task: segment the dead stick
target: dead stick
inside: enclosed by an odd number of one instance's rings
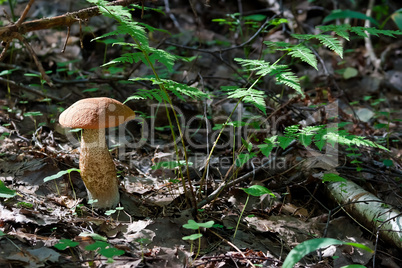
[[[20,27],[20,26],[25,19],[26,15],[27,17],[28,12],[33,4],[35,0],[30,0],[26,7],[25,8],[22,15],[21,16],[15,24],[16,27]]]
[[[18,34],[17,34],[16,38],[20,40],[25,46],[29,53],[33,59],[37,67],[40,72],[43,79],[44,79],[52,88],[53,84],[51,80],[44,69],[43,66],[38,58],[35,53],[33,49],[27,41],[22,35]]]

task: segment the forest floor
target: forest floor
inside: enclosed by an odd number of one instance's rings
[[[234,58],[261,59],[274,63],[284,51],[270,53],[263,41],[290,42],[289,32],[315,34],[314,29],[334,8],[331,1],[284,1],[283,8],[275,1],[193,1],[193,9],[186,0],[145,2],[145,7],[160,8],[164,13],[149,9],[132,11],[133,17],[148,25],[166,30],[147,33],[150,45],[191,60],[177,61],[171,72],[156,64],[159,76],[197,88],[211,97],[198,100],[171,94],[172,104],[182,123],[186,148],[180,141],[173,142],[169,121],[173,113],[166,114],[166,105],[155,99],[129,99],[132,95],[152,89],[152,85],[143,81],[129,82],[127,78],[144,77],[151,74],[150,67],[140,63],[100,66],[129,50],[108,42],[91,40],[116,29],[116,22],[100,15],[79,23],[30,31],[24,35],[26,42],[13,41],[0,62],[0,267],[281,267],[292,248],[306,241],[324,237],[365,245],[371,252],[347,244],[327,247],[319,253],[314,250],[297,263],[296,267],[341,267],[352,263],[370,267],[402,267],[401,227],[384,232],[396,233],[396,242],[378,234],[377,218],[365,218],[349,205],[370,192],[377,201],[361,203],[388,209],[397,216],[386,221],[402,223],[398,211],[402,205],[402,130],[402,41],[400,37],[370,36],[370,42],[360,37],[343,42],[344,58],[324,46],[317,47],[318,71],[301,61],[288,61],[292,71],[301,79],[305,98],[268,77],[259,80],[258,89],[264,92],[267,115],[245,101],[236,107],[238,100],[228,97],[221,87],[228,86],[246,87],[253,83],[254,73],[246,73]],[[118,172],[121,199],[118,207],[110,210],[95,209],[88,201],[86,188],[79,174],[80,132],[69,132],[58,123],[60,113],[78,100],[98,96],[110,97],[124,102],[136,112],[136,118],[125,125],[122,134],[110,129],[106,138]],[[337,122],[351,135],[362,136],[386,148],[328,145],[319,150],[316,145],[293,142],[286,147],[275,147],[269,157],[257,150],[267,137],[282,135],[288,126],[319,126]],[[44,1],[36,0],[27,14],[26,21],[62,15],[92,6],[86,1]],[[329,187],[342,178],[357,185],[362,192],[340,201]],[[16,4],[11,8],[5,1],[0,7],[18,20],[28,1],[8,1]],[[280,17],[289,20],[285,27],[260,29],[265,19]],[[265,186],[270,193],[248,195],[247,190],[253,185]],[[191,164],[188,171],[180,165],[166,165],[184,159],[185,149]],[[215,150],[209,155],[224,123],[230,117],[233,123],[223,131]],[[48,76],[48,81],[43,79],[32,54],[38,58]],[[197,192],[198,210],[194,209],[190,188]],[[389,1],[389,15],[398,8],[398,1]],[[348,23],[362,26],[362,20],[350,19]],[[396,31],[396,25],[390,19],[386,25]],[[243,20],[238,16],[226,16],[238,12],[243,13]],[[338,9],[353,9],[340,3]],[[1,17],[3,26],[8,24],[7,18]],[[378,5],[373,16],[381,13]],[[252,132],[251,143],[245,141]],[[181,136],[175,127],[176,138]],[[120,37],[128,43],[130,38]]]

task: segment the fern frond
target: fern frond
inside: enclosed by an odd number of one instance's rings
[[[318,70],[317,65],[317,61],[316,57],[309,48],[301,44],[298,45],[291,48],[290,49],[289,54],[290,56],[298,58],[307,63],[313,67],[317,70]]]
[[[339,39],[336,38],[329,35],[325,35],[321,34],[320,35],[316,35],[315,38],[319,40],[322,44],[326,46],[330,49],[337,53],[342,59],[343,57],[343,48]]]
[[[317,26],[316,28],[321,30],[323,32],[332,31],[336,33],[339,36],[349,41],[349,36],[350,36],[349,32],[351,27],[349,24],[336,25],[332,24],[331,25]]]
[[[132,100],[145,99],[149,99],[153,100],[154,99],[158,101],[158,102],[162,102],[165,97],[160,90],[156,89],[138,89],[136,93],[137,94],[131,95],[131,96],[127,98],[125,102]]]
[[[365,28],[365,29],[369,34],[377,36],[380,34],[395,38],[397,37],[394,35],[402,35],[402,31],[398,30],[385,30],[374,28]]]
[[[298,77],[294,73],[290,71],[287,65],[271,65],[270,63],[263,60],[253,60],[247,59],[235,58],[234,60],[238,62],[249,71],[256,71],[256,74],[262,76],[271,75],[275,77],[278,84],[283,84],[292,88],[296,90],[300,94],[304,95],[301,89],[300,83]]]
[[[186,100],[183,98],[183,94],[193,99],[208,98],[210,98],[209,94],[205,93],[194,87],[179,83],[172,80],[164,79],[159,79],[159,81],[155,78],[151,77],[153,78],[139,78],[129,79],[132,81],[147,81],[152,82],[153,85],[158,85],[163,84],[166,90],[170,91],[183,101],[185,101]],[[168,96],[165,96],[162,90],[160,95],[162,99],[168,100]],[[154,98],[158,100],[155,95],[153,95]]]
[[[114,59],[102,65],[102,67],[104,67],[119,63],[128,63],[133,64],[134,62],[136,63],[141,60],[142,61],[144,61],[144,57],[143,53],[139,52],[135,52],[137,53],[126,53],[117,58]]]
[[[279,42],[267,41],[262,42],[268,47],[276,50],[278,49],[280,50],[284,50],[289,48],[293,46],[292,44],[285,42]]]
[[[172,72],[173,70],[174,63],[177,58],[173,55],[161,49],[159,49],[148,46],[142,49],[149,55],[149,59],[154,65],[156,61],[157,61],[164,65],[168,70]]]
[[[228,92],[228,98],[241,99],[242,99],[242,101],[246,103],[250,103],[260,110],[265,114],[266,114],[266,112],[265,93],[262,91],[257,90],[252,88],[247,89],[245,88],[239,88],[235,86],[222,86],[221,89]]]
[[[277,42],[265,41],[264,44],[265,44],[270,48],[275,50],[288,51],[289,55],[293,57],[298,58],[307,63],[313,67],[317,70],[318,70],[317,65],[317,61],[316,57],[308,47],[301,43],[297,45],[290,44],[285,42]]]
[[[243,67],[250,71],[256,71],[256,74],[261,76],[265,76],[270,74],[272,71],[272,69],[270,63],[263,60],[253,60],[249,59],[235,58],[234,60],[241,64]]]
[[[320,34],[316,35],[306,34],[292,34],[292,36],[298,39],[307,40],[313,39],[317,39],[324,45],[335,52],[342,58],[343,58],[343,47],[342,49],[341,43],[338,39],[329,35]]]
[[[277,84],[283,84],[294,89],[300,94],[304,96],[304,94],[301,88],[299,79],[294,73],[290,71],[287,65],[274,65],[272,69],[272,73],[276,79]]]

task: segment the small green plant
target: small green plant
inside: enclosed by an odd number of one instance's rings
[[[241,188],[246,194],[247,192],[247,198],[243,208],[240,215],[236,226],[235,231],[233,235],[233,240],[234,240],[242,217],[248,203],[250,195],[253,196],[259,197],[265,194],[268,194],[275,198],[275,195],[270,190],[263,186],[259,185],[253,185],[248,188]]]
[[[103,237],[97,234],[91,233],[82,233],[78,236],[88,236],[92,237],[95,241],[95,242],[85,247],[86,250],[95,252],[108,259],[108,263],[113,263],[113,257],[124,255],[126,251],[118,249],[106,242],[106,238]],[[69,239],[60,239],[58,243],[54,245],[54,247],[60,250],[64,250],[68,248],[69,248],[72,254],[71,248],[73,248],[79,245],[79,242],[73,241]]]
[[[5,186],[4,182],[0,180],[0,198],[11,198],[15,196],[16,195],[16,191],[12,190]]]
[[[44,178],[43,181],[46,182],[53,180],[54,180],[63,176],[66,174],[68,174],[70,185],[71,185],[75,200],[76,200],[76,195],[71,178],[70,173],[73,172],[80,172],[80,170],[75,168],[71,168],[71,169],[60,171],[58,173]],[[58,189],[57,187],[57,183],[56,186],[57,190]],[[59,192],[58,194],[60,195]]]
[[[308,240],[299,244],[294,248],[290,251],[283,264],[282,268],[291,268],[299,261],[305,256],[313,251],[333,245],[348,245],[356,247],[367,251],[373,253],[374,251],[366,246],[358,243],[345,242],[338,240],[330,238],[318,238],[314,239]]]
[[[105,215],[108,215],[109,216],[117,212],[116,220],[117,218],[118,220],[120,213],[120,211],[124,210],[124,207],[119,207],[121,206],[117,207],[114,209],[109,210],[105,211]]]
[[[96,242],[85,247],[85,249],[89,251],[93,251],[98,253],[102,256],[107,258],[108,259],[108,263],[112,263],[114,262],[113,258],[117,256],[120,256],[126,253],[124,252],[126,251],[118,249],[112,246],[108,243],[103,241],[96,241]]]
[[[29,112],[22,114],[26,117],[31,117],[33,119],[35,128],[36,130],[38,126],[37,125],[36,117],[38,116],[42,116],[43,114],[39,111],[32,111],[34,112]]]
[[[24,76],[31,77],[35,77],[39,79],[40,83],[40,85],[36,84],[30,84],[31,87],[40,87],[43,92],[46,93],[47,93],[47,90],[44,89],[44,85],[46,82],[47,81],[43,79],[41,74],[39,73],[27,73],[25,74],[24,75]],[[44,73],[49,74],[51,73],[51,71],[47,71]]]
[[[59,240],[60,241],[53,246],[59,250],[64,250],[68,248],[72,248],[78,246],[79,244],[79,242],[73,241],[70,239],[61,239]]]
[[[214,221],[210,221],[203,223],[198,223],[193,220],[188,220],[188,223],[183,225],[183,228],[193,230],[198,230],[198,233],[193,234],[189,236],[186,236],[181,239],[186,240],[190,240],[191,242],[191,247],[190,251],[193,252],[193,241],[198,239],[199,243],[198,244],[198,249],[196,255],[193,259],[193,262],[198,256],[200,251],[201,245],[201,237],[203,236],[200,232],[200,228],[210,228],[214,225]]]

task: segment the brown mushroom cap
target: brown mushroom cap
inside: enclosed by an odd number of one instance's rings
[[[60,114],[59,123],[64,127],[88,129],[97,129],[113,127],[117,126],[133,118],[136,114],[129,107],[116,100],[105,97],[100,97],[98,98],[90,98],[79,100]]]

